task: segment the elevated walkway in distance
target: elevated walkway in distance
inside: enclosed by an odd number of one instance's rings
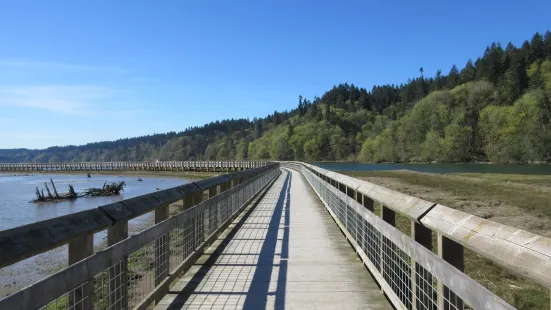
[[[284,171],[257,204],[248,207],[200,258],[159,303],[155,309],[392,309],[383,294],[301,173],[290,169],[281,169]]]

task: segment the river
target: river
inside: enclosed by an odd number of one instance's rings
[[[142,176],[143,181],[138,181],[138,176],[130,175],[121,176],[113,175],[93,175],[90,179],[84,174],[41,174],[31,173],[27,175],[19,173],[16,176],[0,172],[0,230],[3,230],[96,207],[117,201],[153,192],[158,188],[162,190],[191,182],[193,180],[181,178]],[[26,260],[0,270],[0,297],[14,292],[19,288],[30,284],[51,274],[66,264],[67,254],[67,245]],[[68,184],[73,185],[76,192],[93,187],[102,187],[104,183],[125,181],[126,185],[122,194],[117,196],[79,198],[75,200],[56,203],[30,203],[35,197],[35,188],[43,189],[45,182],[49,182],[50,178],[54,180],[58,192],[68,192]],[[152,224],[152,214],[146,214],[129,222],[129,233],[133,233],[139,231]],[[97,247],[105,240],[106,234],[104,231],[94,235],[94,242]]]
[[[518,174],[541,175],[551,174],[551,165],[547,164],[534,164],[526,165],[504,164],[477,164],[473,163],[455,164],[381,164],[359,163],[314,162],[313,162],[312,164],[328,170],[352,172],[372,171],[385,170],[409,170],[427,173],[484,173],[507,174]]]

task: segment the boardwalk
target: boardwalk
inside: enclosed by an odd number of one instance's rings
[[[283,173],[256,205],[250,207],[230,226],[162,300],[155,309],[348,309],[391,309],[387,301],[307,182],[301,174],[295,171],[283,169]]]
[[[462,272],[471,261],[465,259],[465,248],[490,261],[493,267],[502,266],[501,271],[517,273],[522,280],[543,285],[546,290],[536,292],[530,287],[515,290],[522,298],[518,299],[508,291],[501,292],[525,309],[525,297],[538,302],[529,304],[529,309],[549,309],[548,293],[551,288],[551,239],[540,236],[385,188],[381,186],[300,162],[278,162],[195,182],[56,218],[0,231],[0,269],[50,250],[66,246],[70,266],[0,300],[0,309],[150,309],[153,303],[158,310],[178,309],[393,309],[423,309],[481,309],[512,310],[516,308]],[[129,221],[143,214],[154,212],[156,225],[130,237],[126,236]],[[94,233],[107,229],[108,248],[94,254]],[[395,227],[397,215],[411,224],[411,235],[405,234]],[[170,217],[168,204],[182,203],[187,209]],[[437,249],[431,249],[434,236],[439,240]]]

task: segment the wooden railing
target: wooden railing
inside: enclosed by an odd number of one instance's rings
[[[401,309],[513,309],[509,304],[464,274],[464,247],[509,271],[551,290],[551,239],[501,224],[441,205],[410,196],[378,185],[300,162],[281,162],[282,166],[301,171],[320,197],[334,218],[395,307]],[[397,214],[407,217],[411,224],[411,235],[406,235],[395,228]],[[432,234],[437,236],[437,250],[435,255],[432,250]],[[380,214],[374,214],[374,203],[381,205]]]
[[[0,171],[99,171],[122,170],[155,171],[210,171],[214,172],[219,171],[226,171],[224,172],[243,170],[264,166],[269,162],[263,161],[159,161],[157,162],[73,162],[51,163],[0,163]]]
[[[0,267],[5,266],[62,245],[69,243],[69,267],[14,294],[0,300],[0,309],[147,309],[150,304],[163,296],[177,276],[189,268],[202,253],[258,193],[280,173],[278,163],[208,179],[122,201],[97,208],[0,232]],[[128,220],[149,212],[154,212],[156,225],[128,238]],[[108,248],[93,254],[93,234],[106,228],[108,232]],[[182,200],[185,210],[169,218],[169,204]],[[209,198],[203,201],[205,193]]]
[[[551,289],[551,240],[546,238],[388,189],[377,185],[300,162],[282,162],[217,177],[130,199],[89,210],[0,232],[0,268],[65,244],[69,245],[69,267],[0,301],[0,309],[10,309],[24,306],[29,309],[48,307],[50,302],[64,302],[62,309],[143,309],[160,298],[177,275],[190,266],[209,242],[240,212],[245,204],[277,175],[280,167],[295,169],[301,172],[313,188],[392,304],[398,309],[512,309],[515,308],[464,273],[464,248],[468,249],[525,278]],[[128,239],[128,221],[147,212],[154,212],[156,225]],[[93,233],[107,229],[109,248],[93,254]],[[412,234],[405,234],[396,228],[396,218],[398,214],[409,218]],[[168,205],[182,199],[186,211],[168,219]],[[137,278],[136,268],[142,270],[141,275],[153,279],[150,287],[135,285]],[[432,236],[437,236],[437,250],[433,253]],[[374,213],[376,203],[381,206],[379,215]],[[203,202],[205,192],[210,199]]]

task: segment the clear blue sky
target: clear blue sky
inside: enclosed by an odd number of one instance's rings
[[[544,32],[550,28],[551,1],[330,1],[122,1],[17,1],[0,1],[0,148],[41,148],[53,145],[79,144],[183,129],[219,119],[264,116],[276,110],[290,109],[296,106],[300,94],[311,99],[338,83],[347,82],[370,89],[374,84],[399,83],[418,75],[418,68],[423,66],[426,74],[434,74],[439,67],[446,74],[453,63],[462,68],[468,58],[477,58],[491,41],[512,42],[518,46],[537,31]]]

